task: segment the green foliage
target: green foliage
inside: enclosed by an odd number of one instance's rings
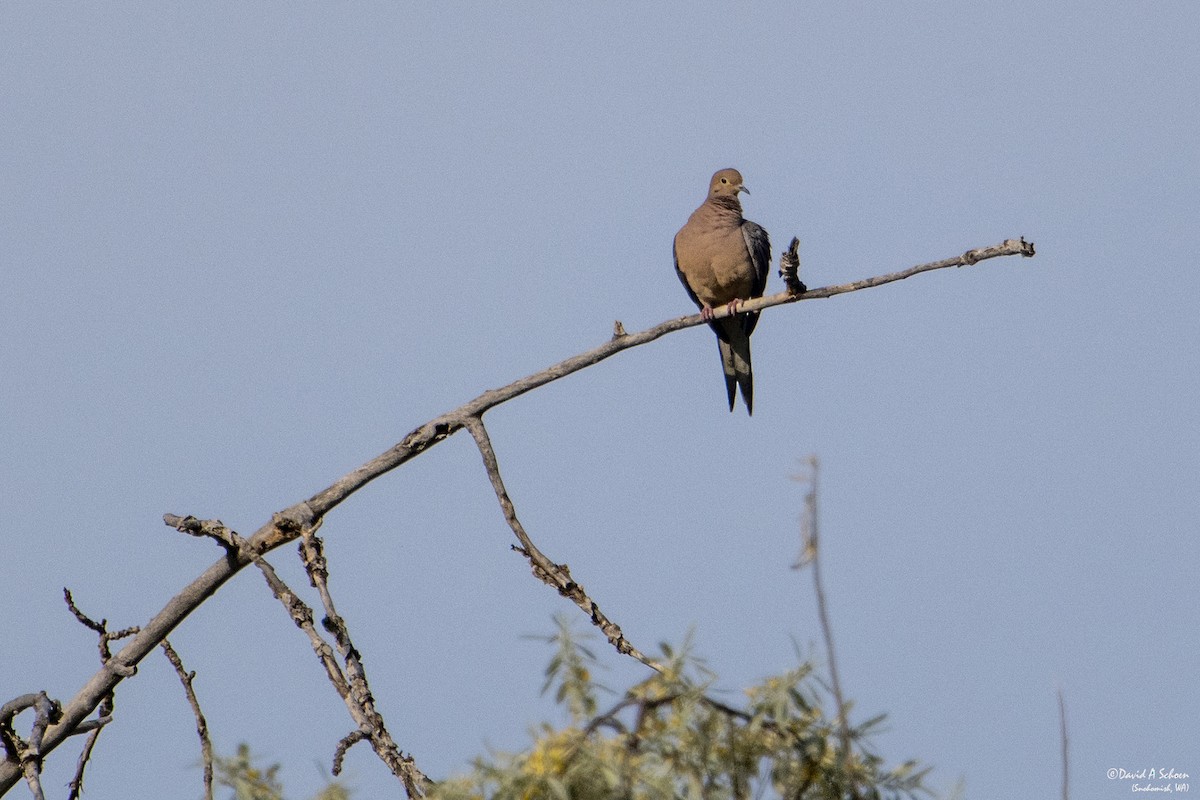
[[[252,754],[249,746],[244,743],[238,746],[236,755],[229,758],[214,756],[214,777],[216,784],[233,790],[232,800],[284,800],[283,787],[276,777],[280,767],[278,763],[265,768],[255,765],[257,758]],[[350,792],[344,784],[335,781],[329,783],[312,800],[349,800]]]
[[[475,760],[469,773],[437,784],[430,789],[429,800],[747,800],[770,797],[791,800],[899,800],[929,793],[922,783],[927,770],[910,761],[889,769],[865,742],[884,720],[880,716],[843,731],[837,711],[826,712],[827,694],[808,663],[747,689],[744,706],[737,707],[713,698],[710,690],[716,676],[691,651],[690,640],[677,650],[661,644],[663,671],[631,687],[607,711],[599,712],[601,693],[612,693],[593,680],[597,657],[560,618],[556,634],[545,639],[554,647],[542,692],[553,690],[556,702],[565,709],[568,723],[560,729],[544,722],[535,732],[532,747],[519,754],[496,753]],[[260,768],[244,743],[234,757],[215,759],[217,783],[233,790],[232,800],[284,800],[275,765]],[[314,800],[349,800],[349,792],[343,784],[332,782]]]
[[[555,622],[558,629],[557,634],[544,638],[547,642],[555,646],[555,652],[545,670],[546,679],[541,690],[543,694],[557,684],[555,695],[556,702],[566,706],[572,722],[576,724],[593,716],[597,710],[597,690],[606,690],[593,682],[591,666],[597,662],[595,654],[572,635],[569,621],[564,616],[555,616]]]
[[[609,710],[598,713],[600,686],[592,680],[596,658],[560,619],[558,633],[548,639],[555,647],[544,690],[554,689],[555,700],[565,707],[570,722],[563,728],[542,724],[529,751],[516,754],[497,753],[476,760],[470,773],[438,784],[429,795],[435,800],[735,800],[775,796],[792,800],[896,800],[929,793],[921,781],[928,771],[909,761],[889,770],[865,742],[882,721],[882,716],[850,728],[846,748],[837,716],[823,710],[825,694],[808,663],[748,689],[746,706],[738,708],[713,699],[709,693],[714,677],[686,645],[678,651],[662,644],[664,671],[633,686]]]
[[[282,800],[282,786],[276,778],[280,765],[276,764],[263,768],[256,766],[248,745],[243,743],[238,746],[236,755],[230,758],[214,756],[214,775],[217,785],[233,789],[233,800]]]

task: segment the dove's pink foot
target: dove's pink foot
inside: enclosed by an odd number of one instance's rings
[[[740,299],[734,299],[725,305],[724,308],[730,316],[738,313],[738,308],[743,301]],[[699,312],[703,321],[712,321],[714,314],[714,309],[708,305],[704,305]]]

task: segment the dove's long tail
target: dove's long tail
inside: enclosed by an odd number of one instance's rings
[[[727,318],[721,332],[725,336],[718,336],[718,342],[725,379],[730,410],[734,410],[737,388],[740,387],[743,400],[751,416],[753,412],[753,380],[751,360],[750,339],[739,318]]]

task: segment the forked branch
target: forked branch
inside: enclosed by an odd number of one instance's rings
[[[646,344],[675,331],[704,323],[698,313],[668,320],[654,327],[630,335],[621,325],[614,326],[614,336],[602,345],[500,388],[489,390],[460,407],[417,427],[398,443],[311,497],[278,513],[238,547],[227,547],[227,552],[170,601],[145,626],[85,684],[46,728],[39,730],[36,758],[41,759],[84,725],[86,719],[136,667],[189,614],[215,593],[227,580],[260,556],[315,529],[330,511],[370,481],[402,465],[481,417],[486,411],[541,386],[595,364],[629,348]],[[739,312],[760,311],[772,306],[837,295],[878,286],[940,268],[968,266],[995,257],[1018,255],[1026,257],[1034,256],[1033,244],[1012,238],[998,245],[971,250],[958,256],[867,279],[797,293],[795,289],[742,303]],[[0,794],[4,793],[23,777],[23,763],[8,754],[0,763]],[[166,522],[174,527],[181,518],[169,518]],[[570,580],[565,572],[554,580]],[[631,646],[625,652],[639,658]],[[716,318],[728,312],[719,308]],[[532,559],[535,569],[545,569]],[[198,529],[187,531],[207,535]],[[643,655],[638,660],[650,664]]]

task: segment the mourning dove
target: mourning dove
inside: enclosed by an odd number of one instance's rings
[[[770,259],[770,245],[767,232],[760,226],[743,218],[738,193],[746,190],[740,173],[734,169],[722,169],[712,176],[707,197],[676,235],[674,241],[675,268],[684,286],[717,336],[730,408],[732,412],[738,385],[749,414],[753,411],[753,385],[749,339],[758,321],[759,313],[734,313],[741,301],[762,296],[766,288]],[[712,320],[713,309],[725,305],[732,315]]]

